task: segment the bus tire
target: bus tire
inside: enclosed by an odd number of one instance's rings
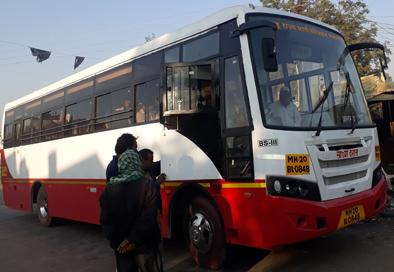
[[[199,266],[215,270],[220,268],[224,263],[226,255],[226,243],[223,224],[220,216],[218,212],[208,199],[201,197],[195,197],[191,202],[189,208],[189,222],[188,227],[189,239],[189,247],[191,255],[194,260]]]
[[[53,223],[53,219],[50,215],[49,217],[48,208],[48,204],[47,193],[45,190],[44,186],[40,186],[37,196],[37,213],[40,224],[47,227],[52,225]]]

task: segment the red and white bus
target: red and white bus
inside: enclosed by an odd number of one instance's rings
[[[223,10],[170,34],[166,34],[7,104],[3,116],[2,180],[5,206],[30,212],[35,205],[41,222],[48,226],[53,218],[64,218],[98,224],[99,218],[99,196],[105,185],[105,169],[113,154],[115,141],[123,132],[138,136],[138,148],[150,148],[161,163],[161,171],[167,174],[168,180],[160,185],[163,204],[162,235],[168,238],[188,234],[192,255],[200,265],[217,269],[224,260],[227,243],[267,249],[324,235],[380,213],[386,203],[386,186],[380,165],[380,152],[376,128],[369,115],[359,78],[343,37],[332,27],[303,16],[262,7],[240,6]],[[291,92],[291,111],[279,106],[280,89],[287,87]],[[290,113],[299,117],[293,121],[282,116]]]

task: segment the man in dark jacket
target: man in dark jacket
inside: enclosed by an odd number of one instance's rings
[[[160,235],[157,220],[157,197],[155,185],[150,179],[141,179],[137,181],[114,184],[107,185],[100,198],[101,211],[100,222],[103,228],[105,234],[115,252],[117,268],[118,272],[138,271],[136,260],[136,256],[145,256],[143,264],[139,263],[139,266],[142,271],[157,271],[159,264],[156,260],[155,257],[160,239]],[[154,265],[158,267],[149,267]],[[152,258],[155,260],[148,260]]]
[[[151,267],[154,263],[152,259],[157,251],[158,244],[160,241],[160,234],[158,224],[156,220],[157,216],[157,195],[155,185],[152,180],[143,178],[135,180],[131,179],[127,179],[122,182],[112,182],[112,177],[116,177],[120,173],[115,159],[108,165],[106,174],[108,183],[100,198],[101,211],[100,220],[103,230],[115,253],[118,272],[127,271],[137,271],[138,267],[143,271],[158,271]],[[135,150],[137,147],[136,137],[127,133],[121,135],[117,140],[115,151],[117,155],[121,157],[127,150],[131,149]],[[135,163],[140,164],[139,158]]]

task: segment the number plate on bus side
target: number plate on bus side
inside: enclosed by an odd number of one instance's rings
[[[309,175],[310,173],[310,163],[309,156],[305,154],[286,154],[286,175]]]
[[[358,205],[353,207],[346,209],[341,212],[341,216],[338,225],[337,229],[340,229],[356,223],[364,219],[365,219],[365,214],[364,209],[362,205]]]

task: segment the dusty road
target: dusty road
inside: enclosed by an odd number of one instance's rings
[[[59,272],[68,271],[77,272],[81,271],[98,272],[115,271],[112,253],[103,237],[99,226],[69,221],[64,221],[54,227],[46,228],[39,225],[35,215],[11,210],[2,205],[2,193],[0,196],[0,272],[47,272],[54,271]],[[221,271],[278,271],[317,271],[321,272],[340,271],[394,271],[394,219],[384,218],[373,220],[355,225],[328,236],[299,244],[282,248],[269,253],[264,251],[240,247],[231,248],[229,261]],[[172,241],[165,241],[164,248],[165,271],[205,271],[195,266],[182,245]]]

